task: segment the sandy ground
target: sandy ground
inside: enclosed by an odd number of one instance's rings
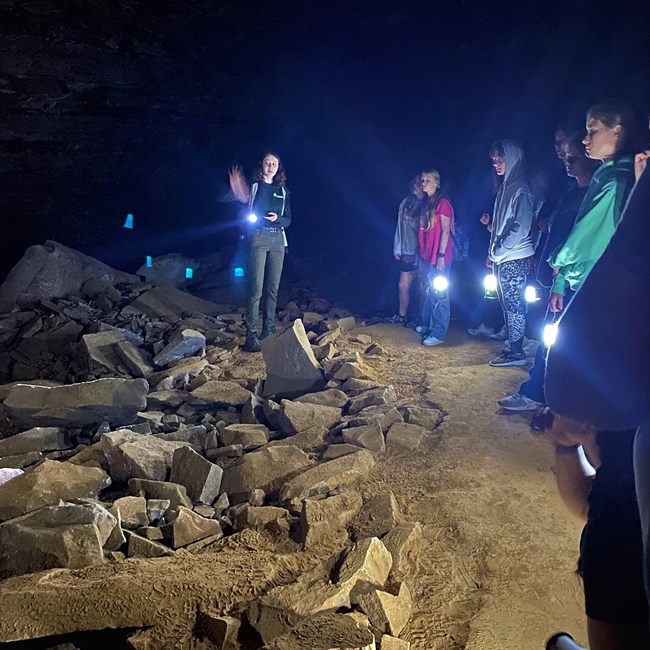
[[[412,650],[524,650],[542,648],[545,639],[559,629],[570,631],[578,641],[585,642],[581,586],[574,574],[580,526],[564,509],[557,494],[551,469],[552,455],[548,444],[530,434],[526,417],[501,413],[495,400],[514,390],[525,376],[525,368],[491,368],[487,364],[500,344],[452,332],[446,345],[426,349],[415,332],[398,326],[378,325],[357,330],[371,335],[389,354],[368,360],[377,379],[395,386],[402,404],[435,405],[447,412],[443,423],[415,454],[381,460],[372,476],[358,488],[366,495],[392,489],[406,518],[422,522],[425,535],[410,582],[415,600],[414,614],[402,637],[411,641]],[[290,580],[319,558],[298,553],[292,544],[280,545],[249,531],[240,537],[227,539],[194,556],[188,553],[158,560],[135,560],[77,571],[57,571],[0,582],[0,642],[28,633],[59,634],[70,630],[70,620],[83,621],[87,630],[111,626],[154,626],[156,648],[183,648],[199,606],[238,613],[264,589]],[[242,355],[246,361],[237,371],[248,377],[261,370],[261,355]]]

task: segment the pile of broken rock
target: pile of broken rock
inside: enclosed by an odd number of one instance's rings
[[[57,244],[44,253],[39,273],[13,274],[0,289],[2,370],[9,382],[0,387],[4,418],[0,446],[0,578],[55,568],[78,568],[137,557],[154,558],[205,548],[223,537],[251,529],[294,540],[307,549],[327,544],[346,549],[292,583],[272,589],[248,607],[247,617],[268,649],[331,648],[408,649],[409,643],[397,638],[409,619],[412,598],[403,577],[406,548],[421,534],[419,525],[401,521],[394,495],[384,492],[364,499],[349,486],[370,474],[378,457],[414,450],[439,423],[440,411],[398,404],[394,388],[373,382],[370,358],[384,352],[368,335],[351,332],[356,320],[318,298],[289,303],[282,314],[284,326],[262,343],[266,378],[240,378],[238,359],[244,333],[241,314],[170,287],[152,287]],[[214,647],[237,648],[238,619],[223,617],[205,624],[220,630]],[[71,265],[78,270],[53,290],[53,264]],[[336,350],[337,338],[347,349]]]

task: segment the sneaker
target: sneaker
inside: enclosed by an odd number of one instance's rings
[[[515,393],[498,401],[498,405],[502,408],[511,411],[531,411],[536,410],[544,406],[544,404],[531,399],[519,393]]]
[[[437,338],[433,336],[428,336],[422,341],[423,345],[428,346],[435,346],[443,343],[444,341]]]
[[[525,338],[523,345],[523,350],[527,357],[535,357],[537,353],[539,345],[540,345],[540,341],[536,340],[533,340]]]
[[[428,334],[429,328],[423,325],[418,325],[415,327],[415,331],[420,334],[424,335]]]
[[[467,329],[467,333],[472,336],[492,336],[495,332],[493,328],[487,326],[482,322],[477,328],[471,328]]]
[[[385,319],[384,323],[389,324],[399,324],[405,326],[407,325],[407,318],[406,316],[402,316],[396,313],[393,317]]]
[[[246,340],[243,347],[244,351],[253,353],[261,351],[261,343],[257,331],[249,331],[246,336]]]
[[[505,325],[497,332],[493,332],[493,333],[488,335],[491,339],[495,340],[504,341],[508,339],[507,329],[506,329]]]
[[[522,366],[527,365],[528,362],[524,352],[516,353],[505,349],[500,352],[498,356],[490,361],[489,364],[494,367],[517,366]]]
[[[262,340],[266,338],[272,334],[276,332],[276,328],[275,324],[271,323],[267,324],[265,323],[262,330],[260,338]]]

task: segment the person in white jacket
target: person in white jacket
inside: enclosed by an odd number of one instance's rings
[[[490,366],[522,366],[528,363],[523,351],[526,317],[525,285],[535,247],[533,238],[534,214],[534,202],[533,193],[526,178],[524,154],[520,144],[507,140],[495,142],[490,151],[490,157],[496,173],[499,185],[495,200],[487,265],[495,269],[498,282],[498,295],[503,311],[508,336],[505,348],[490,362]]]

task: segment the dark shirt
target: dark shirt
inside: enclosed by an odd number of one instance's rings
[[[251,211],[258,216],[257,227],[264,228],[275,227],[273,228],[281,227],[285,228],[289,226],[291,222],[291,215],[289,199],[289,193],[277,184],[268,184],[260,181],[257,185],[257,190],[251,207]],[[278,215],[278,219],[272,222],[264,218],[269,212],[273,212]]]

